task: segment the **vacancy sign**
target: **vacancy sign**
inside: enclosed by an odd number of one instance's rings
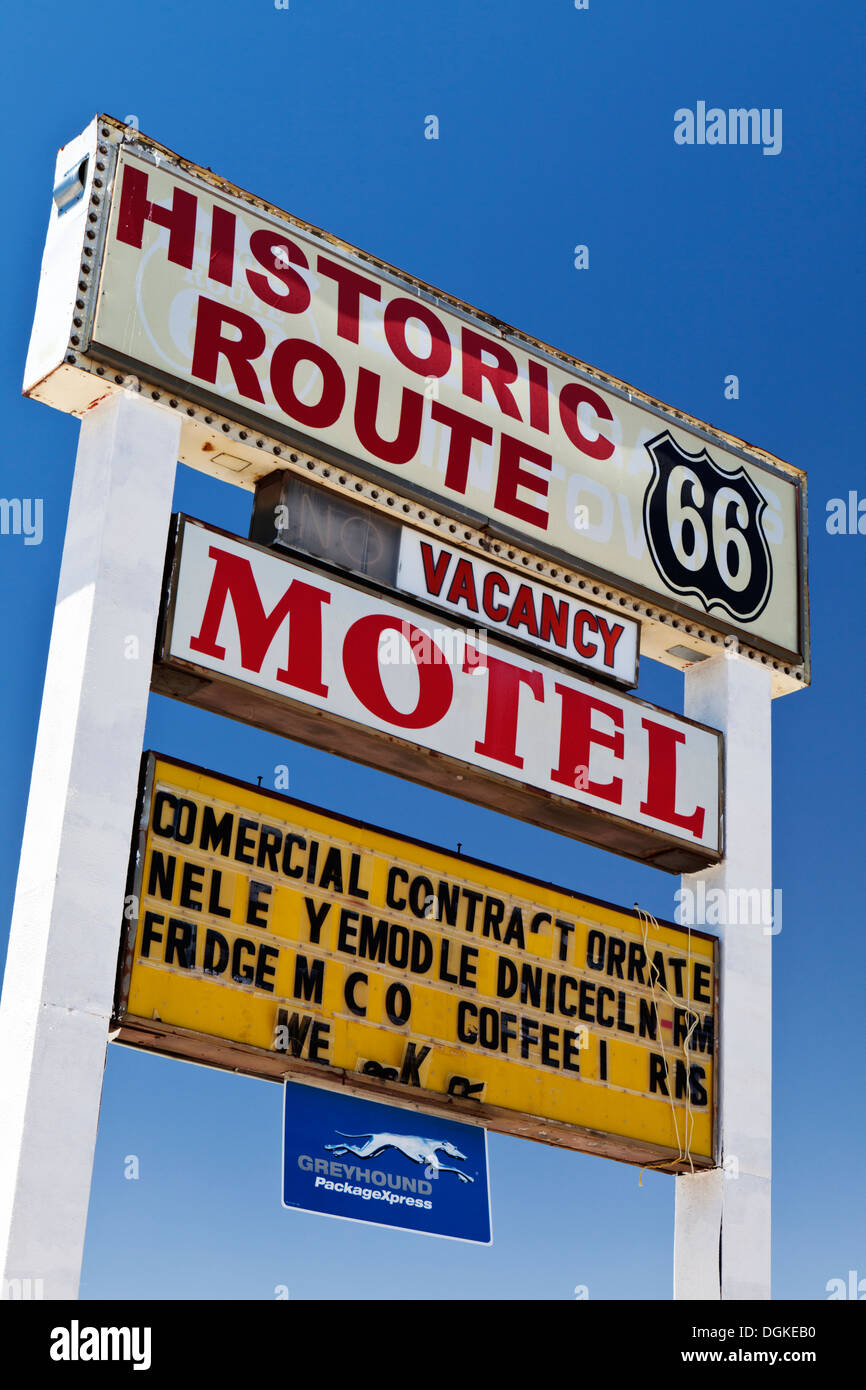
[[[455,547],[445,545],[405,527],[401,529],[396,584],[400,590],[445,608],[465,622],[488,626],[505,635],[544,649],[551,656],[565,659],[592,672],[628,686],[636,686],[640,627],[632,620],[521,577],[502,566],[479,559]]]
[[[183,414],[182,459],[248,486],[275,466],[302,468],[294,448],[436,506],[474,526],[656,605],[695,624],[738,636],[773,657],[783,675],[808,655],[805,568],[805,479],[798,470],[604,375],[241,191],[113,121],[101,119],[64,153],[82,193],[54,209],[25,387],[26,392],[76,414],[132,376],[136,388]],[[677,643],[675,635],[659,649],[662,660]]]
[[[146,759],[127,899],[134,911],[124,924],[115,1023],[120,1041],[264,1078],[310,1079],[495,1129],[629,1161],[659,1161],[682,1166],[686,1149],[700,1167],[712,1164],[717,1019],[716,944],[710,936],[621,909],[154,753]],[[376,1154],[327,1152],[306,1144],[298,1151],[313,1160],[312,1174],[332,1175],[314,1161],[341,1163],[339,1181],[376,1187]],[[394,1132],[430,1141],[437,1136],[419,1117]],[[320,1141],[361,1148],[363,1143],[322,1134]]]
[[[257,486],[249,539],[268,547],[314,557],[342,569],[447,610],[467,624],[486,626],[504,638],[541,648],[551,656],[628,687],[636,686],[640,639],[640,625],[621,607],[615,611],[587,601],[588,581],[563,578],[562,588],[555,588],[509,566],[496,556],[483,557],[399,522],[376,509],[277,469]]]
[[[595,844],[673,872],[692,871],[721,859],[721,734],[488,639],[486,632],[460,627],[187,518],[178,518],[153,685],[156,690]]]

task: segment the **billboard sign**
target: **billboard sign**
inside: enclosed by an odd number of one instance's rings
[[[24,391],[75,412],[129,380],[184,416],[184,460],[248,486],[275,466],[304,467],[297,450],[464,519],[489,536],[503,538],[693,622],[697,639],[707,627],[770,655],[793,678],[807,654],[804,475],[789,465],[646,395],[277,209],[104,117],[61,156],[82,173],[84,198],[54,211]]]
[[[421,610],[181,516],[177,523],[153,683],[158,691],[418,781],[673,872],[693,871],[721,857],[721,734],[489,639],[486,632],[440,622]]]
[[[283,1143],[283,1203],[284,1207],[392,1228],[491,1245],[492,1233],[486,1135],[485,1129],[438,1115],[425,1114],[341,1092],[286,1080],[284,1088]]]
[[[152,753],[145,757],[139,819],[133,845],[114,1023],[119,1041],[264,1078],[311,1080],[420,1110],[627,1161],[661,1163],[679,1171],[713,1164],[717,1029],[716,943],[707,934],[643,916]],[[399,1131],[428,1137],[426,1129],[409,1126]]]

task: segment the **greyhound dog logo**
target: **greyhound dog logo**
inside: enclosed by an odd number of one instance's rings
[[[448,1141],[387,1133],[344,1134],[340,1131],[335,1131],[344,1139],[361,1139],[366,1141],[359,1145],[345,1143],[327,1144],[323,1147],[338,1157],[350,1153],[362,1159],[374,1158],[389,1149],[395,1149],[414,1163],[425,1166],[425,1171],[429,1177],[437,1177],[440,1172],[455,1173],[462,1183],[474,1182],[473,1178],[458,1168],[446,1166],[440,1160],[440,1154],[465,1162],[467,1157]]]

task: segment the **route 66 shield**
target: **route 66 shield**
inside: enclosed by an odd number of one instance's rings
[[[653,563],[667,586],[678,594],[695,596],[708,612],[718,607],[736,621],[744,622],[756,619],[768,603],[772,585],[772,560],[761,518],[768,503],[742,465],[735,472],[719,467],[705,448],[695,454],[685,451],[667,429],[645,444],[653,465],[653,475],[644,496],[644,526]]]

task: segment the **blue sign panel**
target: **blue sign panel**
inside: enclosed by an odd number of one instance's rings
[[[287,1080],[284,1099],[283,1206],[378,1225],[486,1244],[492,1243],[486,1131],[478,1127]]]

